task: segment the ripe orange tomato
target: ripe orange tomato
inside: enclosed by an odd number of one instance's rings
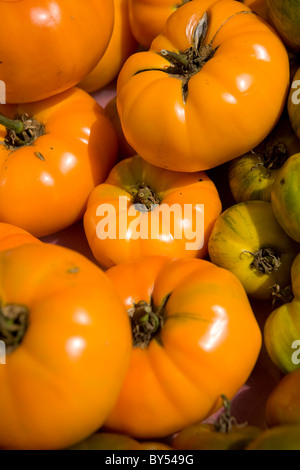
[[[18,226],[39,237],[56,232],[73,224],[83,216],[89,194],[94,187],[105,179],[116,160],[118,147],[115,129],[103,109],[89,94],[78,88],[73,88],[51,98],[35,103],[15,105],[0,105],[0,112],[8,117],[23,116],[25,130],[19,134],[13,131],[8,134],[4,126],[0,126],[0,221]]]
[[[253,149],[268,135],[282,114],[289,87],[289,62],[287,52],[282,42],[271,27],[243,4],[230,0],[193,0],[180,7],[168,19],[162,33],[153,40],[150,50],[133,54],[127,59],[118,76],[117,89],[117,106],[125,138],[141,157],[156,166],[177,171],[202,171],[218,166]]]
[[[133,346],[130,365],[115,407],[103,425],[108,429],[142,439],[160,438],[172,434],[197,421],[203,420],[222,406],[221,395],[226,395],[230,401],[248,378],[257,360],[261,345],[261,333],[245,292],[237,278],[231,273],[205,260],[197,259],[172,259],[164,257],[150,257],[137,262],[126,263],[110,268],[106,273],[113,283],[131,319]]]
[[[33,236],[28,232],[24,230],[19,227],[9,224],[4,223],[0,223],[0,250],[4,250],[8,249],[13,248],[20,245],[30,243],[41,243],[40,240]]]
[[[144,161],[138,154],[120,162],[113,168],[105,182],[99,185],[91,192],[84,218],[84,228],[89,245],[95,257],[102,267],[107,268],[125,261],[131,261],[139,259],[145,256],[162,255],[190,258],[195,257],[204,258],[208,251],[208,240],[214,224],[222,209],[221,201],[216,187],[212,181],[204,172],[186,173],[174,172],[158,168]]]
[[[100,1],[96,0],[0,0],[0,9],[1,26],[0,33],[0,79],[6,83],[6,103],[20,103],[38,101],[54,95],[74,86],[84,78],[96,65],[102,57],[109,42],[113,30],[114,12],[113,0]]]
[[[129,22],[128,0],[114,0],[115,15],[113,31],[109,44],[103,56],[93,70],[80,82],[78,86],[86,91],[91,93],[102,88],[109,83],[116,77],[125,61],[129,56],[137,50],[137,43],[132,34]]]
[[[128,316],[109,279],[97,266],[78,253],[62,247],[43,243],[33,243],[0,252],[0,339],[6,343],[6,364],[0,365],[0,412],[1,416],[0,437],[0,449],[59,449],[68,447],[85,438],[102,426],[104,420],[115,404],[122,382],[128,367],[131,350],[131,337]]]

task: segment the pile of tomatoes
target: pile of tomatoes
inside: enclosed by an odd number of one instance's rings
[[[105,450],[300,449],[300,351],[300,201],[300,0],[160,0],[0,0],[0,256],[0,449],[92,449]],[[265,426],[238,422],[230,405],[263,357],[274,377],[263,411]],[[109,86],[114,88],[113,98],[103,107],[95,97]],[[67,230],[70,242],[63,246],[58,235]],[[79,227],[83,238],[76,239]],[[86,257],[82,244],[89,249]]]

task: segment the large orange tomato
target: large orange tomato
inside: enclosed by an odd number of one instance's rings
[[[256,147],[270,132],[282,113],[289,86],[289,62],[287,52],[282,42],[271,27],[243,4],[230,0],[193,0],[180,7],[168,19],[162,33],[153,40],[149,51],[139,52],[128,58],[120,72],[117,85],[117,105],[124,134],[129,144],[146,160],[160,167],[178,171],[197,171],[210,169],[241,155]]]
[[[145,256],[160,255],[189,258],[194,257],[204,258],[208,251],[208,240],[214,224],[222,209],[221,201],[215,185],[205,172],[183,173],[160,169],[144,161],[138,154],[120,162],[113,168],[105,182],[99,185],[91,192],[84,218],[84,226],[87,239],[93,253],[100,265],[107,268],[125,261],[131,261],[139,259]]]
[[[97,266],[78,253],[62,247],[40,243],[35,243],[0,252],[0,339],[6,343],[6,363],[0,366],[0,449],[60,449],[70,446],[92,434],[100,427],[115,404],[123,379],[128,367],[131,350],[131,337],[128,316],[109,279]]]
[[[102,58],[93,70],[82,80],[78,86],[90,93],[102,88],[109,83],[116,77],[125,61],[129,56],[137,50],[137,43],[132,34],[129,22],[128,0],[114,0],[115,14],[114,26],[111,38],[107,48]]]
[[[6,83],[6,103],[21,103],[41,100],[72,87],[82,80],[96,65],[102,57],[109,42],[113,27],[114,15],[114,9],[113,0],[0,0],[0,9],[1,26],[0,33],[0,79]]]
[[[15,105],[0,105],[0,112],[10,118],[19,117],[17,122],[8,122],[0,118],[4,125],[0,126],[0,221],[19,226],[38,237],[59,231],[80,219],[84,213],[88,197],[93,188],[104,180],[116,160],[118,148],[116,131],[103,109],[89,94],[78,88],[73,88],[53,97],[35,103]],[[21,128],[7,132],[5,125],[10,127],[21,124]]]
[[[9,224],[4,223],[0,223],[0,250],[4,250],[8,249],[13,248],[20,245],[30,243],[41,243],[40,240],[31,235],[30,233],[24,230],[19,227]]]
[[[164,257],[150,257],[134,263],[121,264],[110,269],[106,272],[116,288],[131,318],[133,347],[130,365],[115,407],[104,424],[106,428],[144,439],[163,437],[173,433],[192,423],[202,420],[222,406],[221,394],[232,398],[248,378],[257,360],[261,345],[261,333],[244,290],[236,277],[228,271],[218,267],[208,261],[199,259],[172,259]]]

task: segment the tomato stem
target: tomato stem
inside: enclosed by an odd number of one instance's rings
[[[241,254],[247,253],[253,256],[253,260],[250,265],[250,269],[257,269],[260,273],[265,274],[269,274],[274,271],[278,271],[281,264],[280,257],[272,248],[261,248],[254,253],[246,250],[243,250]]]
[[[26,113],[16,116],[15,119],[10,119],[0,114],[0,123],[6,127],[7,133],[4,142],[5,146],[9,149],[14,150],[20,147],[25,146],[31,145],[36,139],[44,134],[45,126],[33,117],[29,117]]]
[[[7,304],[0,307],[0,340],[4,341],[6,345],[6,351],[8,354],[14,351],[19,345],[22,341],[26,331],[28,327],[28,323],[29,311],[27,307],[23,305],[15,304]]]
[[[21,120],[17,119],[10,119],[5,116],[1,114],[0,115],[0,125],[7,127],[5,128],[15,132],[17,134],[19,134],[23,132],[24,128],[23,122]]]
[[[129,187],[130,188],[125,188],[128,193],[133,197],[133,204],[137,205],[140,211],[149,211],[153,210],[156,206],[160,204],[161,200],[152,188],[144,183],[140,183]]]
[[[272,301],[272,305],[273,309],[275,309],[284,304],[292,301],[294,297],[293,291],[291,285],[286,286],[285,288],[280,288],[279,284],[275,284],[275,285],[271,287],[272,292],[271,293]]]

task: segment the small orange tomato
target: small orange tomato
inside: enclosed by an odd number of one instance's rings
[[[114,405],[129,364],[131,349],[130,325],[126,311],[109,279],[97,266],[78,253],[63,247],[42,243],[33,243],[0,252],[0,340],[6,344],[6,363],[0,366],[0,413],[1,417],[0,436],[0,448],[21,450],[26,449],[36,450],[61,449],[75,444],[99,429]]]
[[[0,139],[0,221],[18,226],[39,237],[54,233],[71,225],[83,216],[89,194],[96,185],[103,182],[116,160],[118,148],[116,132],[104,110],[89,94],[78,88],[73,88],[53,97],[34,103],[15,105],[0,105],[0,113],[12,119],[18,117],[18,121],[8,122],[0,117]],[[7,131],[6,126],[16,126],[21,125],[21,129]]]
[[[138,154],[120,162],[113,168],[105,182],[99,185],[91,192],[84,218],[84,226],[87,239],[93,253],[100,265],[107,268],[125,261],[133,261],[145,256],[160,255],[189,258],[196,257],[202,258],[206,256],[209,237],[214,224],[222,209],[221,202],[217,189],[212,181],[204,172],[186,173],[175,172],[161,169],[144,161]]]
[[[91,93],[102,88],[109,83],[116,77],[125,61],[129,56],[137,50],[137,43],[132,34],[129,22],[128,0],[114,0],[114,7],[115,11],[113,32],[107,48],[102,58],[93,70],[80,82],[78,86],[86,91]]]
[[[135,262],[121,264],[106,271],[107,276],[111,279],[131,319],[133,348],[129,368],[116,404],[104,424],[107,429],[126,434],[139,439],[155,439],[168,436],[195,422],[204,420],[222,406],[221,395],[226,395],[230,401],[248,378],[257,360],[261,345],[261,333],[245,292],[239,280],[231,273],[205,260],[197,259],[172,259],[165,257],[151,257]]]
[[[270,393],[267,399],[265,409],[265,415],[267,423],[270,427],[281,425],[300,425],[300,396],[299,392],[300,382],[300,369],[296,369],[283,376]]]
[[[114,12],[113,0],[0,0],[0,9],[1,26],[0,33],[0,78],[6,84],[6,103],[19,103],[39,101],[71,88],[83,79],[96,65],[102,57],[109,42],[113,30]]]
[[[24,230],[19,227],[9,224],[4,223],[0,223],[0,250],[4,250],[8,249],[13,248],[20,245],[30,243],[40,243],[40,240],[33,236],[28,232]]]

